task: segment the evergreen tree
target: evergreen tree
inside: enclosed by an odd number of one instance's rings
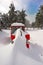
[[[17,13],[15,10],[14,4],[12,2],[9,8],[10,8],[10,9],[8,13],[9,17],[9,20],[10,24],[15,22],[16,21],[16,17]]]
[[[26,20],[25,17],[26,15],[25,10],[21,9],[23,10],[19,12],[19,17],[20,23],[21,21],[24,25]]]
[[[2,15],[0,13],[1,17],[0,15],[1,26],[2,28],[6,28],[10,26],[12,23],[16,22],[20,22],[24,24],[25,24],[26,18],[25,20],[26,13],[25,15],[25,10],[22,9],[21,11],[17,10],[16,11],[13,3],[11,3],[9,8],[11,9],[8,11],[9,12],[5,14],[4,12]]]
[[[6,14],[4,13],[1,17],[1,21],[2,29],[3,27],[6,28],[9,26],[8,14]]]
[[[40,9],[37,14],[36,17],[36,19],[35,26],[39,28],[40,26],[42,29],[43,25],[43,4],[42,6],[41,4]]]

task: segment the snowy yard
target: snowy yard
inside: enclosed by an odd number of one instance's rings
[[[10,31],[8,30],[2,30],[4,31],[0,32],[0,65],[43,65],[43,30],[28,30],[27,33],[29,33],[31,38],[30,39],[30,47],[28,50],[26,47],[26,41],[25,36],[23,30],[22,32],[22,36],[21,38],[19,30],[16,32],[17,36],[16,34],[16,39],[14,40],[14,44],[11,44],[9,37],[10,37]],[[10,43],[10,44],[9,45],[9,43]]]

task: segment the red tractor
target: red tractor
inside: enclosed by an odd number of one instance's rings
[[[22,28],[22,29],[25,33],[25,25],[21,23],[13,23],[11,26],[11,40],[13,44],[13,41],[16,37],[15,32],[18,28]],[[28,40],[30,40],[30,35],[28,34],[25,35],[26,41],[26,47],[29,48],[29,45]]]

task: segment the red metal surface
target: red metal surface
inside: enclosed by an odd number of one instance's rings
[[[25,28],[25,26],[11,26],[11,28],[15,27],[20,28],[21,27]]]
[[[11,35],[11,40],[15,39],[15,35]]]
[[[30,48],[30,44],[26,43],[26,47],[29,48]]]
[[[30,40],[30,36],[31,35],[27,34],[25,36],[27,40]]]

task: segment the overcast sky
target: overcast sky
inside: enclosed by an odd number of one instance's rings
[[[9,8],[9,6],[11,3],[12,1],[14,3],[16,10],[18,10],[25,9],[28,16],[26,18],[31,22],[35,21],[35,16],[41,4],[43,4],[43,0],[0,0],[0,12],[4,12],[2,13],[7,12],[8,12]]]

